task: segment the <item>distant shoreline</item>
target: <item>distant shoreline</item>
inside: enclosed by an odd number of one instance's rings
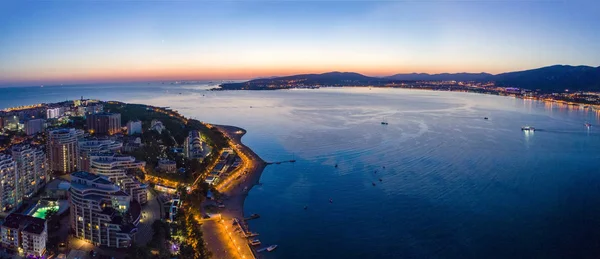
[[[457,90],[435,89],[428,88],[406,87],[402,87],[372,86],[324,86],[322,87],[311,87],[313,88],[305,87],[280,88],[264,89],[266,88],[257,89],[231,89],[213,88],[208,91],[264,91],[287,90],[297,89],[310,90],[317,90],[321,88],[367,88],[390,89],[397,89],[414,90],[421,91],[444,92],[451,92],[470,93],[488,95],[510,97],[526,100],[531,100],[538,101],[546,103],[556,103],[565,105],[576,106],[586,106],[592,110],[600,112],[600,104],[594,104],[553,99],[522,96],[511,94],[503,94],[498,92],[486,91],[479,91]]]

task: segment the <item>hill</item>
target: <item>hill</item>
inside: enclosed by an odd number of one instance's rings
[[[522,88],[534,90],[538,89],[542,92],[562,92],[566,89],[574,91],[600,91],[600,67],[580,66],[555,65],[555,66],[544,67],[536,69],[498,74],[490,78],[499,86],[506,86]]]
[[[222,84],[221,87],[224,90],[237,90],[241,89],[254,90],[284,89],[296,87],[325,86],[380,86],[393,81],[393,80],[385,78],[370,77],[358,73],[348,72],[328,72],[330,73],[316,74],[305,74],[263,79],[256,79],[241,83],[232,83]]]
[[[352,72],[332,72],[320,74],[306,74],[269,78],[256,79],[241,83],[228,83],[220,85],[222,90],[264,90],[285,89],[297,87],[330,86],[377,86],[392,85],[397,83],[416,84],[423,84],[422,82],[414,83],[418,81],[462,81],[495,82],[497,86],[514,87],[535,90],[545,93],[562,92],[566,89],[573,91],[591,91],[600,92],[600,67],[555,65],[535,69],[505,73],[494,75],[487,73],[452,73],[433,74],[419,73],[401,74],[385,77],[372,77]]]

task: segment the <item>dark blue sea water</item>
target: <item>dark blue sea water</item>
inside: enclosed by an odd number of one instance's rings
[[[387,89],[347,88],[308,90],[207,92],[204,85],[186,86],[138,85],[131,87],[113,85],[110,89],[85,87],[29,89],[0,89],[0,107],[84,97],[119,100],[173,107],[187,116],[214,123],[236,125],[249,130],[243,141],[267,161],[298,159],[295,164],[269,165],[263,173],[260,186],[253,187],[246,201],[245,214],[259,213],[261,218],[250,222],[251,229],[260,233],[262,244],[279,244],[276,251],[262,255],[266,258],[598,258],[600,250],[600,116],[594,111],[512,98],[476,94]],[[536,133],[524,133],[519,128],[524,125],[536,126]],[[590,130],[583,127],[586,120],[594,125]],[[380,125],[381,120],[387,121],[389,125]]]

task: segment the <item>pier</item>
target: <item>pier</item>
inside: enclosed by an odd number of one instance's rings
[[[278,161],[274,162],[266,162],[267,165],[275,164],[290,163],[294,163],[297,161],[293,159],[291,160]]]

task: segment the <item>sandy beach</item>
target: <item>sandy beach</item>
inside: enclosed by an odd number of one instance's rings
[[[258,184],[263,170],[267,164],[255,153],[241,142],[241,139],[246,132],[244,129],[232,126],[218,125],[211,125],[222,131],[225,135],[231,139],[230,145],[241,158],[244,162],[241,169],[234,174],[230,175],[226,183],[218,188],[226,197],[223,201],[225,207],[220,211],[221,217],[224,223],[211,223],[205,224],[206,230],[215,233],[205,233],[212,237],[207,240],[208,248],[213,252],[213,256],[227,258],[256,258],[256,252],[248,244],[247,239],[236,233],[232,233],[224,226],[230,226],[234,218],[244,220],[244,201],[252,187]]]

